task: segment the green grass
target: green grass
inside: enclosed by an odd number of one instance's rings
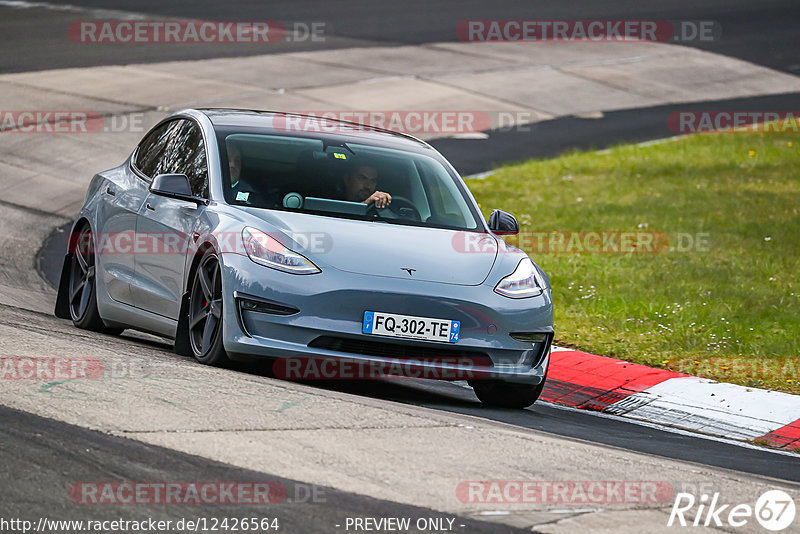
[[[669,236],[670,247],[656,253],[623,253],[555,252],[538,249],[530,238],[518,241],[550,277],[554,295],[556,340],[559,344],[640,363],[739,384],[800,393],[800,151],[800,133],[731,133],[695,136],[643,147],[626,145],[599,152],[570,153],[560,157],[503,167],[486,179],[467,182],[487,216],[492,207],[515,213],[526,236],[581,231],[657,231]]]

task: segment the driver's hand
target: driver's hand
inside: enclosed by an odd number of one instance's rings
[[[374,202],[376,208],[386,208],[391,202],[391,196],[387,193],[379,191],[375,191],[375,192],[363,202],[367,204],[373,204]]]

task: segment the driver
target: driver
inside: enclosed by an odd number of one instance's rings
[[[248,180],[242,178],[242,158],[243,160],[242,147],[235,143],[226,140],[226,146],[229,165],[231,193],[234,201],[241,204],[250,205],[261,207],[272,207],[278,203],[279,195],[280,191],[276,187],[266,188],[260,184],[258,188],[254,187]]]
[[[230,142],[226,142],[227,153],[229,165],[231,187],[234,198],[237,201],[249,204],[253,201],[250,197],[253,191],[253,187],[245,180],[241,180],[242,162],[242,150],[238,145]]]
[[[376,208],[386,208],[391,202],[391,197],[388,193],[376,190],[378,177],[378,172],[376,168],[370,165],[358,165],[343,178],[343,187],[344,199],[353,202],[360,202],[366,204],[374,204]]]

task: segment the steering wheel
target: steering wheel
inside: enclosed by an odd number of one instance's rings
[[[376,214],[385,218],[403,218],[417,221],[421,221],[421,215],[411,200],[404,197],[398,196],[392,196],[392,200],[388,207],[384,208],[377,208],[374,203],[370,204],[367,211],[368,216]]]

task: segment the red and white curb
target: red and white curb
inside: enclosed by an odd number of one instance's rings
[[[592,410],[730,439],[763,442],[788,450],[800,449],[800,396],[725,383],[568,349],[554,347],[542,400],[582,409]]]

